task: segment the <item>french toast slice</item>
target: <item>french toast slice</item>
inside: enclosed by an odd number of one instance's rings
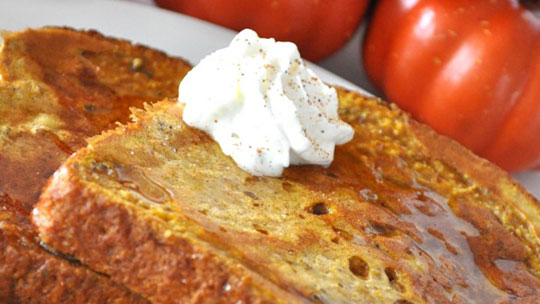
[[[85,139],[113,126],[118,122],[126,122],[129,118],[129,107],[142,107],[142,103],[176,96],[178,83],[191,67],[182,59],[169,57],[164,53],[122,40],[105,37],[94,31],[78,31],[65,28],[43,28],[4,35],[0,56],[0,72],[4,83],[12,83],[12,89],[4,90],[0,107],[0,125],[2,129],[0,148],[0,167],[4,168],[0,180],[0,193],[20,202],[24,210],[30,211],[47,179],[68,155],[86,144]],[[55,155],[59,159],[47,160],[47,155]],[[16,82],[34,80],[34,84]]]
[[[0,303],[148,303],[144,299],[104,276],[49,252],[41,248],[34,229],[29,223],[29,212],[36,202],[48,178],[74,150],[86,145],[86,138],[114,126],[117,121],[124,122],[129,119],[129,107],[141,107],[143,103],[176,96],[178,82],[191,67],[185,61],[167,56],[161,52],[121,40],[105,37],[93,31],[78,31],[65,28],[44,28],[4,34],[0,55],[0,188]]]
[[[134,121],[90,139],[88,146],[73,154],[52,177],[31,216],[42,240],[56,250],[76,257],[90,268],[106,274],[156,303],[254,303],[266,301],[292,303],[540,303],[540,208],[537,201],[503,171],[454,142],[417,122],[393,105],[338,88],[341,118],[355,128],[354,140],[335,149],[335,160],[329,168],[317,166],[291,166],[281,178],[255,177],[239,168],[207,134],[183,124],[182,105],[174,100],[166,100],[133,112]]]
[[[67,257],[54,258],[53,253],[46,252],[39,244],[36,233],[27,216],[15,210],[0,207],[0,303],[114,303],[118,304],[149,303],[146,299],[109,279],[103,275],[97,274],[89,269],[80,265],[80,263]]]

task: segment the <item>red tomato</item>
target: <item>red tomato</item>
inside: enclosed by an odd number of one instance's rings
[[[291,41],[297,43],[302,57],[315,61],[324,58],[337,50],[351,37],[360,21],[366,8],[368,0],[264,0],[260,1],[252,0],[155,0],[158,5],[237,30],[241,30],[245,28],[250,28],[258,32],[261,37],[272,37],[282,41]]]
[[[454,0],[450,1],[430,0],[381,0],[377,7],[364,44],[364,62],[369,76],[388,98],[410,112],[418,119],[428,124],[441,133],[451,136],[472,150],[510,171],[516,171],[540,165],[540,17],[538,10],[524,8],[517,0]]]

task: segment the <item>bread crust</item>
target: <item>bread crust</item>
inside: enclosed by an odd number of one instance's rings
[[[105,302],[118,304],[125,303],[150,303],[139,295],[130,291],[122,285],[109,280],[106,276],[94,272],[82,266],[76,261],[69,261],[62,258],[56,258],[39,246],[35,235],[27,217],[16,212],[0,208],[0,262],[0,303],[101,303]]]

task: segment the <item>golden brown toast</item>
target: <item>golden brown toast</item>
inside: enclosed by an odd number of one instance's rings
[[[145,102],[176,96],[178,83],[190,67],[185,61],[167,56],[161,52],[120,40],[105,37],[93,31],[77,31],[65,28],[43,28],[4,35],[0,58],[0,156],[0,303],[117,303],[148,302],[101,275],[50,254],[40,247],[28,217],[29,212],[36,202],[48,178],[73,151],[86,145],[86,138],[113,127],[116,121],[125,122],[129,117],[129,107],[140,107]]]
[[[126,122],[129,117],[129,107],[141,107],[144,102],[176,96],[178,84],[190,67],[184,60],[170,57],[161,52],[120,40],[105,37],[94,31],[81,32],[63,28],[45,28],[9,34],[4,37],[0,58],[0,73],[6,86],[12,89],[2,89],[2,99],[0,106],[1,145],[0,166],[4,169],[0,179],[0,192],[20,202],[25,210],[29,211],[37,200],[41,189],[48,178],[67,156],[86,143],[85,139],[113,126],[117,122]],[[47,155],[55,156],[48,160]],[[16,82],[21,80],[34,82]]]
[[[33,220],[43,241],[57,250],[76,257],[90,268],[106,274],[156,303],[195,303],[208,302],[231,303],[271,302],[280,303],[540,303],[540,209],[537,201],[504,172],[451,140],[438,135],[392,105],[340,89],[340,117],[355,128],[355,137],[351,142],[336,148],[335,160],[329,168],[314,166],[294,166],[286,169],[282,178],[255,177],[239,169],[209,136],[183,124],[181,103],[167,100],[134,112],[134,121],[89,140],[89,145],[75,153],[52,177],[33,213]]]
[[[114,303],[118,304],[149,303],[143,297],[130,291],[122,285],[109,280],[106,276],[97,274],[87,268],[82,266],[75,260],[69,260],[64,257],[55,258],[52,254],[45,251],[38,243],[37,236],[27,216],[22,215],[15,211],[0,208],[0,303]]]

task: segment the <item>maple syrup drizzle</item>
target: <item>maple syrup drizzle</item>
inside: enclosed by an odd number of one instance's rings
[[[162,204],[173,200],[172,194],[167,189],[148,177],[142,169],[130,166],[116,166],[115,170],[118,181],[124,186],[130,189],[130,191],[138,197],[154,204]]]

